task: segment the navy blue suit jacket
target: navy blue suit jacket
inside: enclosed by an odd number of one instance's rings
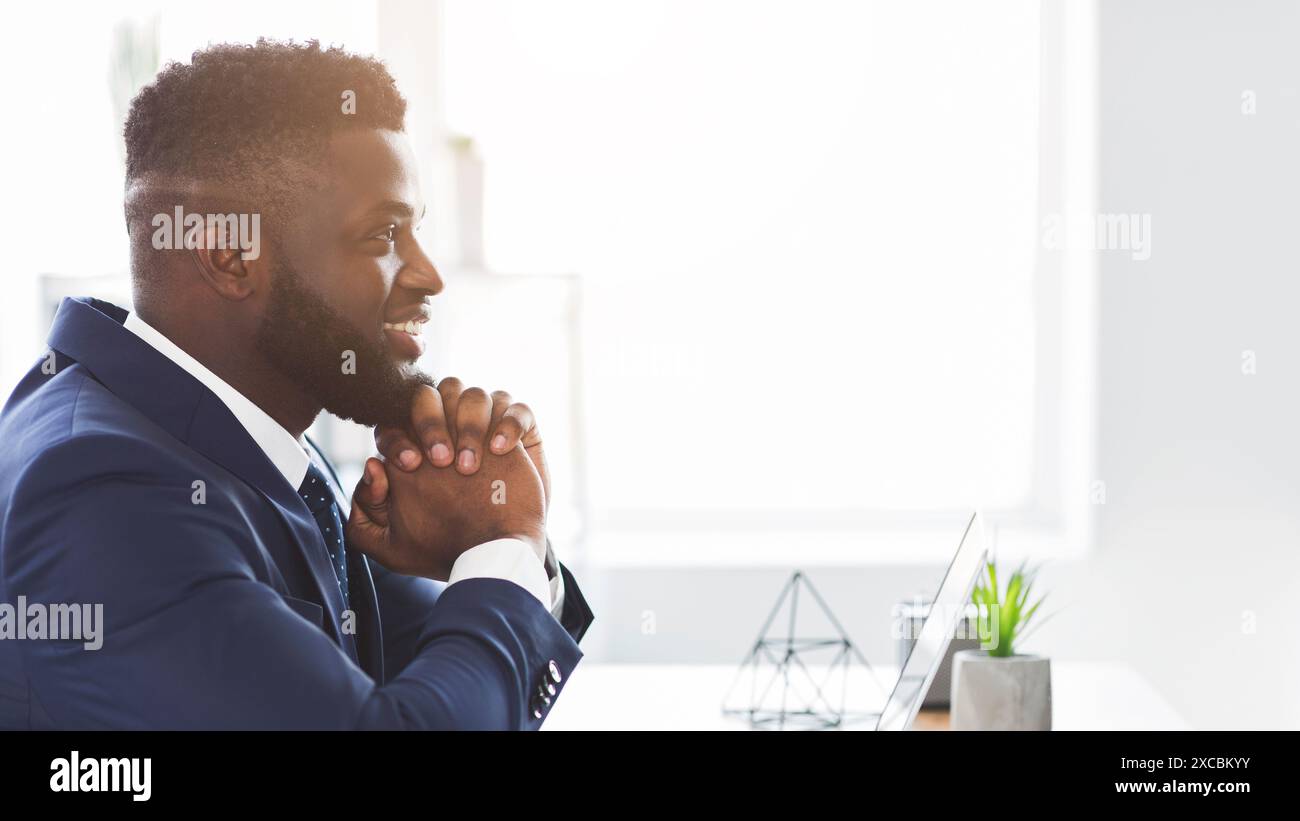
[[[59,308],[49,339],[53,362],[41,361],[23,378],[0,415],[0,604],[103,604],[102,648],[90,651],[83,641],[47,638],[0,639],[0,728],[103,728],[536,729],[582,655],[577,644],[593,618],[570,572],[564,567],[565,607],[558,622],[532,594],[508,580],[475,578],[451,584],[394,574],[349,549],[351,602],[356,630],[345,627],[342,601],[320,532],[305,504],[223,403],[197,380],[122,326],[126,311],[98,300],[68,299]],[[204,482],[202,504],[195,503],[196,481]]]

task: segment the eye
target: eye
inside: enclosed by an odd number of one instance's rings
[[[371,239],[380,240],[391,243],[395,241],[395,237],[396,225],[390,224],[381,231],[369,237]]]

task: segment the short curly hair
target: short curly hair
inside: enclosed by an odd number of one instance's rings
[[[260,38],[255,44],[217,44],[193,53],[190,63],[170,62],[132,101],[124,130],[126,149],[126,186],[151,175],[236,186],[270,212],[287,209],[301,193],[322,182],[324,154],[331,137],[340,131],[357,128],[404,130],[406,103],[384,63],[372,57],[356,55],[337,47],[322,48],[316,39],[301,43]]]

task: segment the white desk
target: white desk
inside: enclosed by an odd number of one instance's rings
[[[746,721],[722,715],[721,703],[735,677],[738,665],[680,665],[598,664],[581,661],[542,726],[546,730],[748,730]],[[1052,661],[1053,729],[1068,730],[1187,730],[1187,724],[1141,675],[1125,665],[1110,663]],[[877,666],[878,677],[891,687],[897,670]],[[871,721],[845,729],[871,729]]]

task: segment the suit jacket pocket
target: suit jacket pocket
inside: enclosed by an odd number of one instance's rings
[[[313,625],[320,629],[324,629],[324,611],[322,606],[310,601],[281,594],[283,601],[293,610]]]

